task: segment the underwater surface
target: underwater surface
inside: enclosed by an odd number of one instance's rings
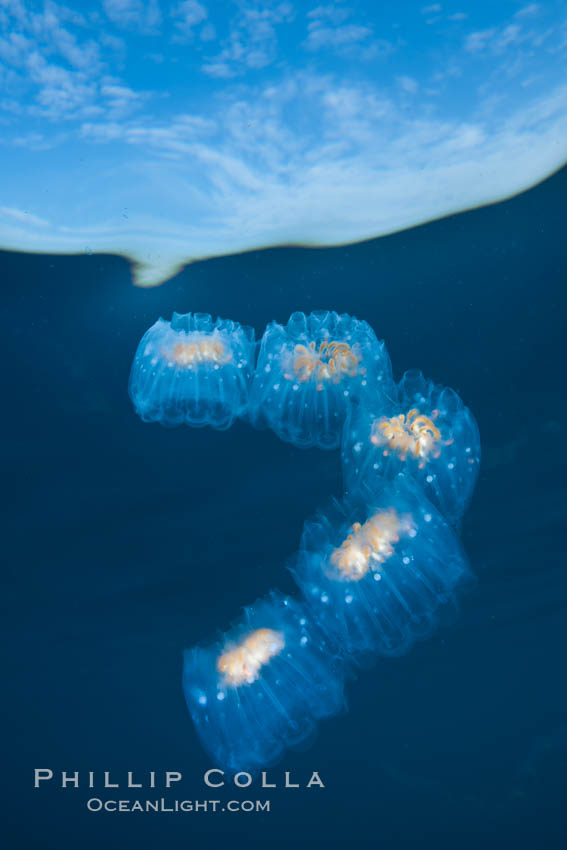
[[[0,253],[4,354],[3,452],[7,519],[3,674],[10,684],[4,827],[8,848],[149,847],[347,846],[460,848],[565,847],[567,740],[566,626],[567,596],[564,531],[567,512],[566,411],[564,368],[567,250],[564,219],[567,173],[565,169],[538,187],[512,200],[349,248],[266,250],[196,263],[158,289],[132,287],[127,262],[111,256],[47,257]],[[197,740],[181,690],[182,651],[228,627],[242,607],[273,588],[295,592],[285,563],[296,550],[304,520],[342,488],[339,452],[299,449],[240,421],[224,433],[144,424],[136,417],[127,394],[128,371],[140,337],[158,317],[198,310],[254,326],[259,337],[268,321],[315,309],[332,309],[366,319],[388,346],[396,379],[411,366],[458,391],[478,419],[483,451],[479,483],[462,527],[463,541],[479,581],[461,600],[459,614],[401,658],[383,660],[348,685],[349,712],[322,723],[316,739],[268,771],[277,789],[206,789],[201,775],[213,766]],[[272,800],[270,813],[89,813],[84,803],[91,797]],[[55,781],[34,790],[33,768],[126,775],[181,770],[185,783],[171,792],[59,788]],[[318,770],[326,788],[283,789],[284,771],[302,785]]]

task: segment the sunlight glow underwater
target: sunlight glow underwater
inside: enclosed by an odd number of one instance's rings
[[[270,322],[257,348],[253,329],[205,314],[174,314],[170,323],[160,318],[141,339],[133,363],[128,390],[137,413],[144,421],[225,430],[238,418],[272,429],[281,439],[300,447],[341,448],[345,494],[307,521],[291,571],[301,593],[298,600],[274,592],[244,608],[244,615],[215,643],[185,651],[182,688],[201,743],[220,766],[251,771],[275,763],[287,748],[308,738],[319,720],[344,710],[344,676],[381,655],[401,655],[432,632],[440,613],[473,578],[456,532],[475,486],[480,460],[480,441],[475,418],[454,391],[434,384],[417,371],[407,372],[396,386],[386,348],[366,322],[344,314],[322,311],[292,314],[286,326]]]

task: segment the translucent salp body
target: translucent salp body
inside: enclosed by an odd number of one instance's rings
[[[282,439],[304,448],[315,446],[325,449],[336,449],[340,444],[341,434],[348,406],[353,399],[360,399],[370,392],[374,398],[391,395],[394,391],[390,361],[384,343],[378,340],[371,327],[365,322],[345,314],[323,311],[307,314],[294,312],[285,327],[275,322],[269,323],[263,335],[251,392],[250,415],[256,425],[270,427]]]
[[[282,439],[301,447],[337,448],[341,444],[346,497],[307,522],[292,572],[301,592],[301,602],[274,592],[244,609],[244,616],[214,644],[185,651],[182,688],[201,743],[218,765],[229,769],[254,771],[278,761],[285,749],[309,738],[320,718],[334,715],[344,708],[343,683],[345,670],[377,656],[403,654],[416,640],[429,636],[443,609],[454,601],[458,590],[472,578],[453,525],[457,525],[470,499],[477,475],[481,452],[475,419],[456,393],[425,380],[420,372],[407,372],[397,388],[393,381],[388,353],[367,323],[335,312],[295,313],[285,327],[272,321],[262,337],[256,370],[254,330],[205,314],[174,314],[170,323],[160,318],[141,339],[132,367],[128,392],[141,419],[168,425],[211,426],[220,430],[229,428],[237,417],[247,417],[254,425],[270,427]]]
[[[184,424],[194,427],[211,426],[219,431],[230,427],[236,418],[245,414],[248,407],[249,391],[254,365],[254,330],[232,321],[221,319],[214,321],[209,314],[173,314],[171,323],[161,318],[145,333],[137,349],[130,374],[129,393],[137,413],[144,421],[157,422],[169,427]]]
[[[363,484],[373,490],[380,490],[384,479],[392,479],[401,472],[411,475],[420,485],[429,499],[454,526],[459,523],[472,495],[477,478],[480,460],[480,441],[477,424],[471,412],[453,390],[434,384],[417,371],[405,372],[398,388],[396,401],[384,405],[382,401],[373,402],[369,399],[351,409],[344,428],[342,450],[343,473],[346,491],[351,492]]]
[[[187,704],[203,746],[218,765],[235,770],[253,770],[274,763],[288,746],[299,743],[310,735],[319,719],[340,712],[344,703],[342,666],[324,633],[318,627],[305,606],[276,592],[244,609],[244,617],[213,645],[186,650],[184,657],[183,687]]]
[[[453,600],[457,587],[470,578],[467,562],[458,539],[441,515],[427,500],[418,486],[406,476],[400,475],[394,481],[385,483],[380,494],[359,490],[356,497],[333,503],[328,511],[322,512],[306,523],[298,556],[292,572],[317,623],[330,635],[345,658],[355,661],[375,654],[398,655],[406,652],[415,640],[426,637],[434,627],[440,608]]]

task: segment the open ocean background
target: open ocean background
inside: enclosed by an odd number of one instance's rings
[[[199,262],[159,288],[144,290],[131,285],[127,261],[109,256],[62,257],[0,253],[4,401],[2,446],[5,500],[3,630],[7,751],[2,767],[5,848],[234,848],[258,845],[399,848],[560,848],[567,842],[567,572],[565,553],[567,454],[566,366],[567,242],[565,231],[566,169],[516,199],[355,246],[320,250],[279,248]],[[259,337],[268,321],[325,307],[366,319],[387,343],[397,379],[410,366],[457,390],[478,418],[483,448],[480,479],[462,534],[479,583],[462,599],[460,616],[405,657],[382,662],[349,686],[349,713],[322,725],[316,741],[305,752],[290,752],[269,777],[281,783],[285,769],[302,783],[317,769],[327,786],[324,790],[207,789],[200,777],[212,765],[201,749],[186,710],[180,684],[182,650],[228,626],[242,607],[273,587],[295,590],[283,564],[296,550],[304,519],[341,487],[339,452],[301,451],[240,422],[225,433],[144,425],[134,414],[126,391],[130,364],[140,337],[159,315],[191,311],[210,312],[254,326]],[[84,806],[90,798],[272,799],[270,814],[91,814]],[[180,770],[185,781],[172,791],[61,790],[54,782],[33,790],[33,767],[72,771],[109,770],[124,781],[126,771]]]

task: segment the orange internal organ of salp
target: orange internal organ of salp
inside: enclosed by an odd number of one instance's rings
[[[317,349],[314,341],[308,345],[296,344],[293,353],[293,370],[299,382],[305,382],[312,379],[318,382],[317,390],[322,390],[323,386],[322,382],[330,380],[337,384],[344,376],[354,377],[358,374],[364,374],[364,370],[359,368],[360,357],[352,349],[348,343],[335,341],[323,341]]]
[[[394,546],[399,540],[402,533],[409,532],[412,522],[406,517],[400,517],[395,509],[390,508],[379,512],[369,518],[364,524],[354,523],[347,537],[338,548],[334,550],[331,556],[331,562],[338,571],[339,578],[350,581],[357,581],[361,579],[370,571],[377,571],[380,567],[394,552]]]
[[[281,652],[285,645],[283,633],[267,628],[262,628],[252,632],[237,646],[224,652],[217,660],[217,671],[223,675],[225,684],[236,686],[252,683],[258,679],[261,668],[265,665],[275,656]]]
[[[201,336],[188,339],[184,341],[176,343],[168,357],[172,361],[179,366],[184,367],[188,367],[200,363],[224,364],[231,359],[231,355],[223,343],[221,339],[209,336]]]
[[[433,421],[438,415],[438,410],[433,411],[433,419],[422,414],[415,408],[409,411],[407,415],[401,414],[388,418],[383,418],[373,423],[370,438],[372,443],[377,446],[384,446],[384,456],[394,450],[404,461],[408,456],[420,460],[419,465],[421,469],[431,457],[435,458],[439,457],[442,445],[449,445],[453,440],[442,442],[441,432]]]

